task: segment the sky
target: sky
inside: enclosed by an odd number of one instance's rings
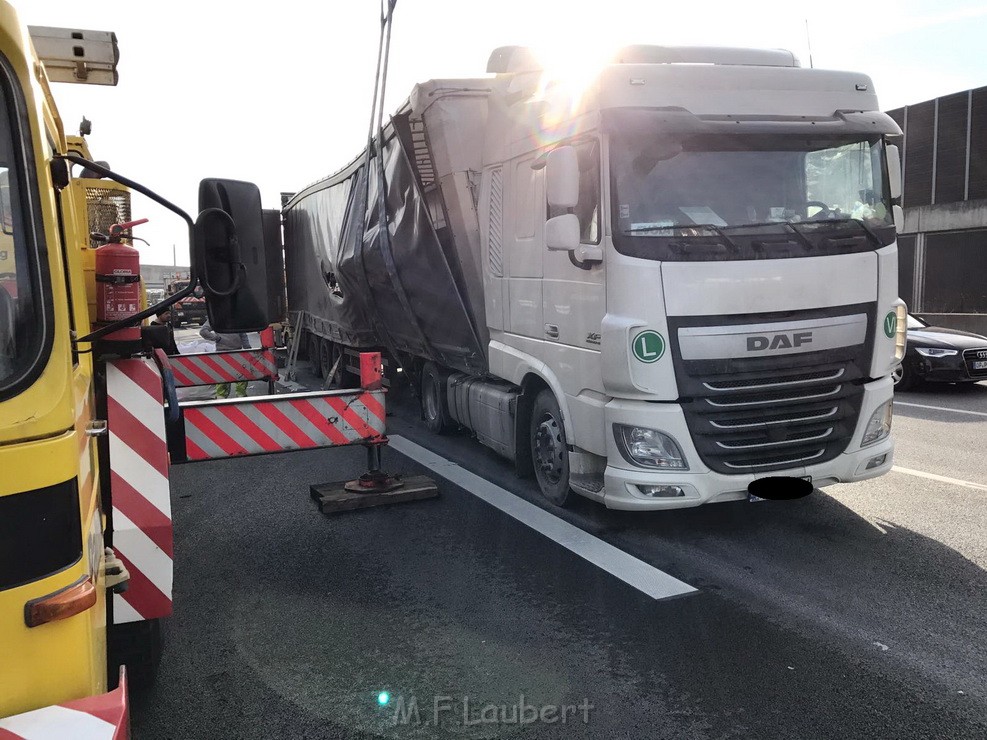
[[[280,191],[294,192],[346,165],[366,145],[380,26],[380,0],[281,0],[276,3],[217,0],[124,1],[12,0],[26,24],[115,31],[120,46],[119,86],[54,85],[54,94],[68,133],[76,133],[83,114],[93,122],[89,142],[93,155],[195,215],[199,180],[220,177],[253,181],[260,187],[265,207],[280,207]],[[398,0],[394,15],[385,111],[394,112],[416,83],[430,79],[480,76],[494,47],[516,44],[536,47],[557,65],[585,65],[629,44],[745,46],[790,49],[809,67],[810,47],[813,66],[869,73],[884,110],[987,84],[987,0],[887,1],[879,3],[839,0],[820,2],[609,0],[600,4],[533,0]],[[136,232],[152,244],[141,249],[143,263],[188,265],[188,236],[179,218],[136,195],[133,216],[152,219]]]

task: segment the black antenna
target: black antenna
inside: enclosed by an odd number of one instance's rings
[[[805,24],[807,43],[809,56],[810,68],[814,68],[811,47],[811,38],[809,28],[809,22],[807,17],[805,20]]]

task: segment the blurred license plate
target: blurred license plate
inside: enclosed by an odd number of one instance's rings
[[[756,496],[748,492],[748,502],[754,503],[769,500],[769,499],[764,498]],[[810,476],[798,476],[798,479],[807,481],[811,483],[813,478]]]
[[[987,369],[987,359],[982,361],[974,361],[972,366],[974,370],[980,370]]]

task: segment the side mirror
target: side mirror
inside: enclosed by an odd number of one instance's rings
[[[573,146],[563,146],[550,151],[547,157],[547,199],[549,206],[561,208],[573,208],[578,204],[580,175],[577,154]]]
[[[893,205],[892,208],[893,218],[897,234],[902,234],[905,224],[903,208],[899,205]]]
[[[263,218],[259,191],[255,184],[232,180],[206,179],[201,181],[199,192],[199,216],[195,222],[193,258],[197,274],[205,293],[209,322],[214,331],[225,333],[261,331],[271,324]]]
[[[890,196],[893,201],[899,199],[902,195],[902,175],[899,148],[895,145],[886,145],[886,151]]]
[[[576,250],[580,245],[580,228],[578,217],[574,214],[564,214],[547,220],[545,226],[545,241],[547,249],[551,251],[569,251]]]

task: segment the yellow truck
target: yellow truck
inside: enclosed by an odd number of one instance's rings
[[[172,612],[173,551],[169,470],[172,465],[227,457],[356,444],[367,446],[368,474],[319,494],[322,511],[343,510],[435,495],[434,483],[412,479],[400,482],[379,471],[385,413],[380,356],[361,355],[361,388],[279,396],[272,391],[277,372],[270,324],[283,319],[283,287],[267,278],[284,267],[267,261],[280,255],[280,235],[266,227],[258,188],[251,184],[216,178],[201,181],[197,219],[147,188],[92,160],[82,125],[79,136],[67,136],[50,90],[50,82],[116,84],[118,51],[113,33],[22,26],[13,7],[0,0],[0,413],[0,738],[128,737],[127,682],[152,678],[160,648],[159,621]],[[107,268],[128,238],[131,190],[142,193],[186,221],[193,259],[188,284],[157,304],[120,317],[107,316],[107,285],[131,288],[140,276]],[[223,333],[261,332],[261,348],[166,356],[159,327],[140,323],[202,290],[212,328]],[[272,394],[228,400],[178,402],[176,387],[267,380]],[[114,233],[115,248],[100,255],[101,244]]]
[[[72,344],[72,339],[90,332],[94,280],[89,235],[101,217],[115,223],[130,209],[127,188],[94,178],[69,178],[69,168],[58,156],[73,152],[89,158],[84,138],[66,136],[49,88],[49,80],[72,78],[80,82],[112,82],[115,77],[116,42],[112,34],[36,29],[38,50],[10,4],[0,1],[0,197],[2,224],[0,239],[0,645],[0,718],[61,703],[63,712],[79,712],[125,732],[126,712],[123,686],[92,707],[78,702],[107,692],[107,588],[124,588],[128,573],[104,540],[106,526],[97,443],[103,428],[98,421],[93,355]],[[0,730],[17,735],[16,717]]]

